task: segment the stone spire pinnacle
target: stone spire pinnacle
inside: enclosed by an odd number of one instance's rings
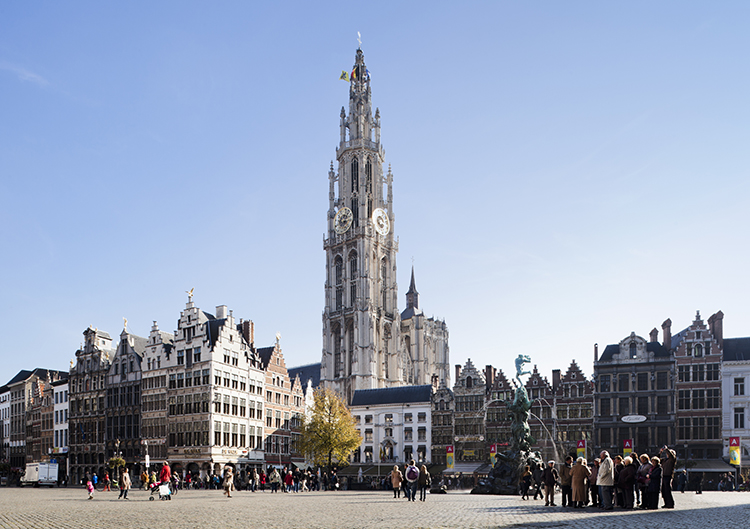
[[[416,288],[415,281],[414,267],[412,265],[411,275],[411,279],[409,289],[406,294],[407,300],[407,308],[411,308],[418,309],[419,299],[419,294]]]

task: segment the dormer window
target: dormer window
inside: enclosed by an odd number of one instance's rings
[[[695,344],[694,349],[694,356],[697,357],[702,357],[703,355],[703,346],[700,344]]]
[[[637,347],[635,342],[631,342],[629,348],[630,359],[631,358],[636,358],[637,354]]]

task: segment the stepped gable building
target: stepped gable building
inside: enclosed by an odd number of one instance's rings
[[[697,311],[695,319],[690,326],[671,339],[671,348],[674,352],[677,374],[675,389],[677,398],[676,425],[676,443],[678,457],[682,459],[701,460],[719,460],[723,451],[720,371],[723,352],[723,313],[719,312],[709,319],[710,326],[706,325]],[[710,466],[703,469],[711,472]],[[669,325],[664,332],[669,332]]]
[[[593,431],[593,385],[584,375],[574,359],[565,374],[561,377],[561,370],[553,370],[553,378],[552,385],[554,393],[554,401],[557,423],[552,425],[556,432],[556,442],[560,459],[564,455],[576,455],[577,441],[586,440],[589,446],[591,442]],[[586,455],[594,455],[592,451]]]
[[[58,472],[58,483],[68,482],[69,466],[68,452],[69,452],[68,442],[69,398],[68,400],[69,389],[68,373],[62,371],[60,380],[53,382],[52,386],[54,394],[54,436],[52,452],[54,459],[59,463]]]
[[[448,332],[444,322],[425,319],[419,310],[416,288],[410,290],[408,306],[402,318],[397,306],[397,273],[396,258],[398,242],[395,236],[395,217],[393,205],[393,176],[390,169],[384,173],[385,152],[381,144],[379,109],[372,113],[370,74],[366,67],[362,50],[358,48],[351,76],[348,113],[343,107],[340,116],[340,140],[336,151],[337,169],[331,164],[329,175],[329,203],[324,248],[326,255],[325,305],[323,313],[323,342],[320,379],[323,385],[334,389],[350,403],[355,390],[393,387],[408,384],[432,384],[433,375],[437,375],[438,381],[449,385]]]
[[[148,337],[141,364],[141,436],[145,463],[145,455],[149,455],[150,462],[161,463],[167,459],[167,376],[171,358],[174,358],[174,334],[159,330],[156,320],[154,321]],[[210,380],[208,370],[201,370],[201,385],[208,385]],[[159,467],[152,467],[148,470],[154,470]]]
[[[657,454],[663,444],[675,445],[675,420],[674,387],[676,375],[675,363],[671,339],[671,321],[667,320],[663,325],[664,333],[664,344],[657,342],[658,330],[651,330],[650,342],[632,332],[617,344],[608,345],[599,357],[597,345],[594,352],[594,444],[597,450],[607,450],[613,453],[622,453],[624,440],[633,439],[633,450],[638,453]],[[636,416],[631,419],[622,418]]]
[[[497,452],[501,452],[509,447],[511,443],[511,423],[507,408],[508,401],[514,397],[514,387],[508,380],[502,370],[498,370],[491,365],[487,365],[484,372],[487,386],[486,403],[486,443],[490,445],[495,444]]]
[[[485,406],[486,382],[483,373],[478,371],[469,358],[463,367],[456,365],[456,382],[453,388],[455,402],[454,429],[456,472],[474,472],[489,459],[485,443]]]
[[[112,339],[109,333],[90,327],[83,332],[84,342],[81,348],[76,351],[76,359],[71,361],[69,394],[70,414],[69,428],[71,479],[72,484],[85,483],[84,478],[97,473],[103,476],[106,471],[105,454],[106,390],[106,379],[115,352],[112,348]]]
[[[128,333],[126,325],[120,335],[120,339],[106,378],[106,459],[118,455],[124,458],[133,476],[141,473],[140,463],[142,459],[141,448],[141,405],[142,361],[149,339]]]
[[[274,346],[257,349],[260,362],[260,366],[265,372],[265,426],[263,436],[265,440],[264,449],[266,464],[281,467],[292,465],[303,466],[304,458],[297,450],[301,426],[305,409],[305,396],[299,375],[291,379],[285,363],[278,336]]]

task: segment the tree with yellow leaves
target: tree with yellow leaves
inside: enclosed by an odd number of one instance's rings
[[[332,390],[320,388],[314,393],[314,403],[311,414],[306,418],[301,428],[300,451],[312,460],[315,464],[326,465],[331,468],[334,463],[348,463],[348,458],[355,449],[360,446],[362,439],[355,425],[355,420],[339,395]]]

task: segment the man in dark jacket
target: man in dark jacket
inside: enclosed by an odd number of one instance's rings
[[[543,473],[542,478],[545,488],[545,506],[555,506],[554,500],[555,488],[556,485],[559,481],[559,474],[555,466],[555,461],[549,461],[548,464]]]
[[[663,508],[671,509],[674,508],[674,501],[672,493],[672,482],[676,459],[676,453],[665,445],[661,448],[660,455],[662,470],[662,476],[661,491],[664,502]]]
[[[538,496],[543,498],[543,494],[541,490],[543,483],[543,471],[541,462],[537,466],[536,464],[532,472],[532,476],[534,481],[534,495],[533,499],[536,500]]]

